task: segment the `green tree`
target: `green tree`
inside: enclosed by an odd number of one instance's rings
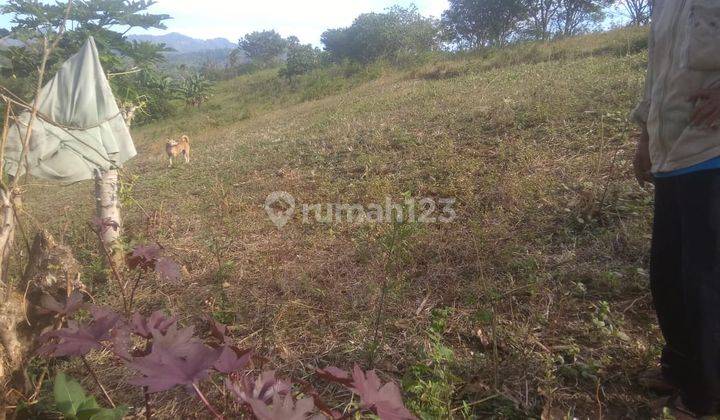
[[[266,66],[276,63],[286,51],[290,42],[285,39],[278,33],[274,30],[255,32],[245,35],[239,42],[239,49],[245,52],[246,56],[253,62]]]
[[[280,75],[292,82],[295,77],[308,73],[319,66],[321,61],[321,51],[309,44],[304,45],[293,43],[291,43],[289,47],[285,66],[280,70]]]
[[[374,61],[382,58],[392,60],[404,55],[415,55],[439,48],[438,28],[434,21],[419,14],[416,7],[404,8],[395,6],[382,13],[368,13],[358,16],[350,27],[328,30],[322,36],[321,40],[333,61],[339,62],[346,59],[366,63]]]
[[[527,4],[528,10],[528,18],[525,27],[525,35],[532,39],[548,41],[553,36],[556,25],[562,6],[561,0],[529,0]]]
[[[654,0],[618,0],[617,2],[619,6],[623,8],[630,19],[630,24],[636,26],[647,25],[650,21],[654,4]]]
[[[447,39],[463,47],[474,48],[486,46],[502,46],[509,42],[512,35],[518,32],[520,23],[528,17],[529,9],[525,0],[450,0],[450,8],[444,12],[442,20],[446,29]]]
[[[561,8],[558,17],[558,21],[559,35],[567,37],[587,32],[597,27],[605,18],[605,9],[612,4],[614,0],[560,0]]]

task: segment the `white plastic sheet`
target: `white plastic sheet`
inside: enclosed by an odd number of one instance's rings
[[[69,182],[75,182],[94,178],[96,172],[117,168],[137,154],[128,128],[124,121],[101,65],[94,39],[90,37],[79,52],[65,62],[54,78],[43,87],[39,97],[39,117],[34,121],[27,157],[29,174],[37,178]],[[21,166],[20,174],[25,173],[25,164],[20,165],[22,147],[30,112],[25,112],[19,117],[20,123],[11,127],[5,152],[5,167],[7,173],[14,176]]]

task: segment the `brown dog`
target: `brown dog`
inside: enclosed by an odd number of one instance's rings
[[[189,137],[187,135],[183,135],[180,140],[181,141],[169,140],[166,144],[166,152],[169,159],[169,167],[173,167],[173,159],[183,155],[186,163],[190,163],[190,152],[191,150]]]

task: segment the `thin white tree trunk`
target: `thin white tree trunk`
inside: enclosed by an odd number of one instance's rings
[[[117,242],[120,236],[122,223],[121,216],[121,204],[119,198],[119,191],[120,183],[118,170],[112,169],[104,172],[99,172],[95,180],[96,215],[102,221],[104,226],[101,233],[102,243],[111,250]]]
[[[0,291],[4,291],[2,286],[7,287],[7,269],[9,261],[9,256],[13,246],[14,242],[17,221],[15,217],[15,213],[12,204],[19,205],[20,197],[9,192],[4,188],[0,186]]]

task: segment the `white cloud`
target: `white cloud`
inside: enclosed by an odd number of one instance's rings
[[[262,0],[244,1],[222,0],[160,0],[151,10],[155,13],[167,13],[174,18],[167,22],[168,32],[177,32],[203,39],[222,37],[235,41],[245,34],[256,30],[275,29],[285,36],[296,35],[304,42],[319,44],[321,34],[327,29],[350,25],[357,15],[371,11],[381,11],[394,4],[408,5],[414,3],[410,0],[312,0],[308,1],[286,0]],[[415,2],[423,14],[439,16],[447,6],[447,0],[419,0]],[[144,31],[134,31],[139,34]]]

